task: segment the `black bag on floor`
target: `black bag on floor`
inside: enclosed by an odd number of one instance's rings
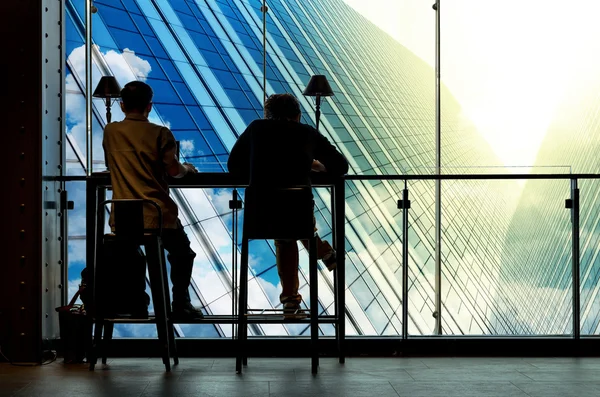
[[[96,313],[102,314],[105,318],[126,316],[145,319],[148,315],[148,309],[150,298],[146,292],[146,259],[140,247],[127,242],[117,240],[111,237],[105,237],[102,253],[96,266],[96,306],[91,308]],[[82,273],[82,284],[85,288],[81,295],[82,301],[87,305],[89,311],[93,298],[93,272],[86,268]]]
[[[61,354],[64,358],[64,363],[68,364],[73,363],[83,363],[91,344],[92,323],[87,314],[83,305],[74,304],[84,289],[82,285],[73,297],[68,305],[55,308],[59,315],[60,341]]]

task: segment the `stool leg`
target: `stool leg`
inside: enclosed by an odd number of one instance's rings
[[[318,310],[318,278],[317,253],[316,238],[312,237],[309,241],[309,269],[310,291],[310,307],[311,349],[312,353],[311,358],[311,370],[313,374],[317,374],[319,362],[318,339],[319,334],[318,319],[319,315]]]
[[[166,371],[169,372],[171,368],[170,362],[169,343],[167,316],[165,301],[164,284],[162,268],[164,265],[161,260],[161,247],[159,243],[158,237],[148,239],[145,243],[146,253],[154,307],[155,311],[157,331],[160,345],[161,343],[162,356]]]
[[[238,322],[238,351],[236,359],[236,372],[242,374],[242,364],[247,365],[247,360],[245,348],[247,336],[247,298],[248,276],[248,240],[243,235],[242,240],[240,271],[239,293]]]
[[[175,336],[174,327],[174,323],[171,321],[168,322],[169,341],[171,356],[172,357],[174,361],[174,365],[178,365],[179,363],[178,352],[177,352]]]
[[[165,298],[165,304],[168,322],[169,343],[169,347],[171,355],[174,361],[174,365],[178,365],[179,361],[176,343],[174,328],[174,324],[172,320],[172,315],[170,294],[168,282],[168,278],[166,264],[166,259],[164,254],[164,250],[162,247],[160,248],[162,267],[162,273],[163,287]]]
[[[102,364],[106,366],[107,360],[107,353],[112,340],[114,328],[114,323],[112,322],[105,321],[104,324],[104,333],[102,355]]]
[[[98,352],[100,349],[102,341],[102,331],[104,323],[104,318],[96,318],[94,329],[94,337],[92,346],[90,350],[90,362],[89,371],[93,371],[97,362]]]

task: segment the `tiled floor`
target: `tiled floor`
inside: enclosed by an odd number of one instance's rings
[[[64,365],[59,362],[40,367],[26,368],[0,364],[0,396],[108,396],[112,397],[161,396],[385,396],[466,396],[600,396],[600,358],[349,358],[345,365],[338,364],[336,359],[322,359],[319,374],[314,377],[310,372],[310,359],[251,358],[243,375],[236,375],[234,359],[185,359],[170,373],[165,373],[160,359],[113,359],[105,370],[100,364],[95,372],[89,372],[86,365]]]

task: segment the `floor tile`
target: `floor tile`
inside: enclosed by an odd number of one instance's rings
[[[405,371],[416,381],[430,381],[449,382],[453,381],[468,382],[496,382],[527,381],[532,379],[521,373],[514,370],[504,370],[502,371],[490,369],[470,368],[445,368],[441,369],[433,368],[435,369],[417,370],[410,369]]]
[[[296,380],[296,376],[293,369],[288,368],[266,369],[259,366],[245,367],[242,374],[237,374],[234,367],[225,369],[217,367],[202,369],[190,369],[184,371],[179,379],[180,382],[215,381],[225,381],[232,382],[241,381],[248,382],[261,381],[265,382],[272,381],[292,382]]]
[[[424,397],[481,397],[485,396],[496,397],[526,397],[527,394],[510,382],[450,382],[446,381],[434,382],[422,382],[418,381],[412,382],[402,382],[390,381],[391,384],[399,396]]]
[[[537,381],[533,382],[514,382],[514,385],[532,397],[570,397],[593,396],[600,396],[600,381],[596,382],[552,381]]]
[[[337,370],[329,370],[326,368],[319,367],[318,375],[313,375],[310,369],[296,369],[295,372],[297,381],[305,381],[313,379],[316,376],[321,379],[328,379],[326,380],[336,379],[341,382],[352,381],[365,381],[372,382],[392,380],[397,380],[410,381],[414,380],[405,369],[391,369],[383,367],[379,368],[367,368],[363,370],[353,370],[344,368]]]
[[[230,396],[234,397],[239,396],[268,396],[269,392],[269,382],[230,382],[198,381],[196,382],[179,382],[167,384],[150,384],[145,390],[142,395],[147,397],[162,396]]]
[[[593,369],[575,368],[571,366],[563,366],[562,368],[558,367],[552,370],[540,369],[532,371],[519,371],[524,375],[534,381],[562,381],[560,380],[569,381],[600,381],[600,369]]]
[[[369,397],[376,396],[399,396],[389,382],[385,381],[362,381],[358,380],[350,381],[339,381],[334,378],[328,379],[324,379],[320,377],[316,377],[313,381],[299,381],[292,384],[280,382],[269,382],[270,390],[270,396],[292,397],[309,396],[365,396]]]
[[[64,396],[68,397],[123,396],[127,397],[172,395],[177,396],[372,396],[446,396],[450,397],[499,396],[519,397],[530,396],[600,396],[600,358],[401,358],[357,358],[348,358],[342,366],[335,357],[320,359],[319,374],[313,375],[310,370],[310,358],[250,358],[242,374],[235,373],[235,358],[202,359],[186,358],[170,372],[165,372],[161,359],[111,359],[107,368],[99,367],[91,373],[86,365],[67,365],[57,362],[45,366],[21,367],[0,364],[0,396]]]
[[[39,397],[52,397],[56,396],[67,397],[84,396],[88,397],[101,396],[124,396],[131,397],[140,396],[149,384],[147,381],[140,381],[128,379],[93,379],[89,378],[85,379],[58,378],[51,381],[35,381],[30,383],[14,395],[22,397],[32,396]]]
[[[12,396],[19,391],[25,387],[31,382],[28,381],[16,380],[0,380],[0,397]]]

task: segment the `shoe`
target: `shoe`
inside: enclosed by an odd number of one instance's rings
[[[288,317],[298,317],[303,318],[307,316],[307,315],[306,311],[301,308],[300,303],[296,302],[286,302],[283,306],[283,311],[285,316]]]
[[[192,305],[191,302],[177,303],[179,302],[172,302],[172,317],[179,320],[196,320],[203,319],[204,316],[200,309],[197,308]]]
[[[333,271],[337,266],[337,257],[336,253],[333,249],[331,252],[327,254],[323,257],[322,261],[326,266],[329,271]]]

